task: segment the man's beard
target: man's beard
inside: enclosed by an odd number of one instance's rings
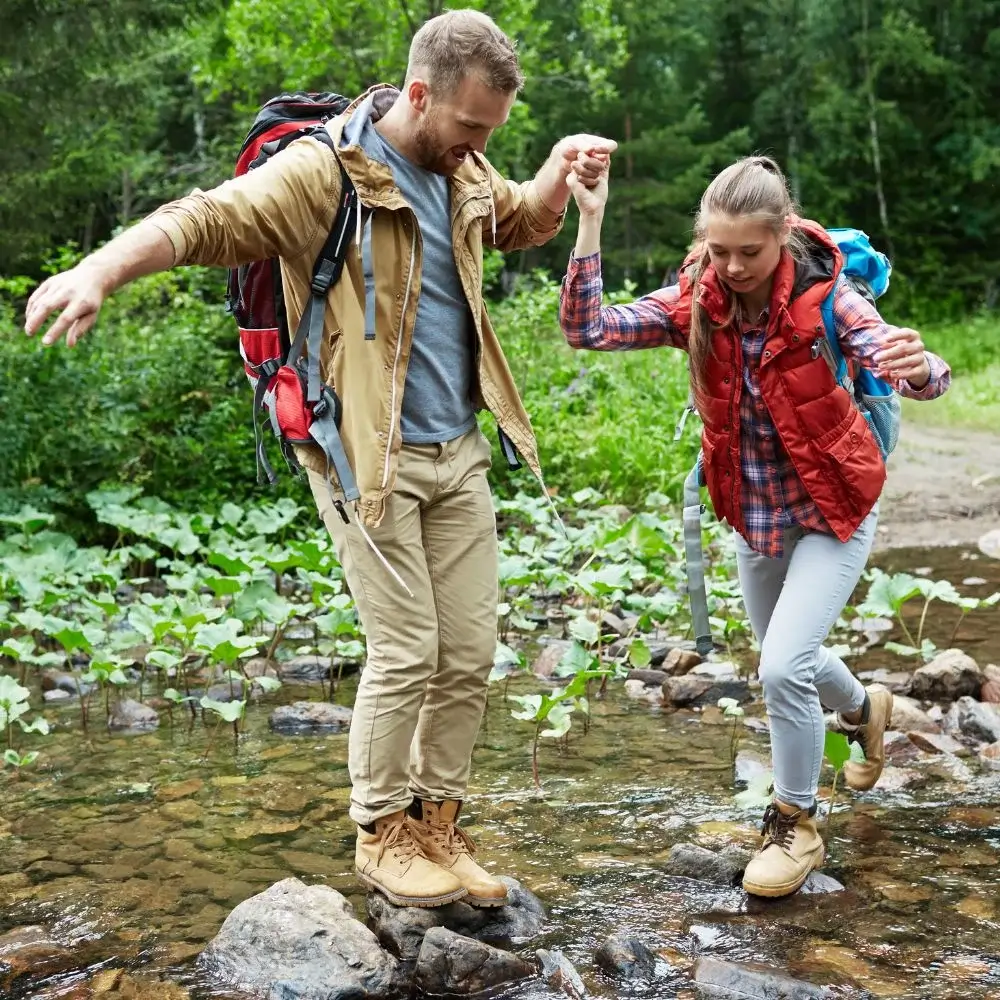
[[[441,146],[436,127],[437,123],[436,115],[428,115],[418,122],[412,138],[412,143],[417,165],[428,171],[449,177],[455,173],[459,166],[451,155],[451,148]]]

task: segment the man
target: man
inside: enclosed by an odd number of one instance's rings
[[[536,441],[482,301],[482,245],[508,251],[543,244],[559,230],[572,183],[596,184],[616,143],[582,134],[561,140],[533,180],[520,185],[503,180],[483,156],[491,132],[505,123],[523,79],[513,42],[486,15],[458,10],[429,20],[414,37],[402,92],[382,84],[371,89],[328,125],[338,153],[312,138],[301,139],[248,174],[167,205],[75,267],[41,284],[27,306],[26,331],[33,335],[51,314],[60,313],[43,339],[49,345],[65,333],[70,347],[93,325],[104,298],[130,280],[175,265],[229,266],[279,256],[291,330],[308,300],[313,264],[331,229],[341,191],[339,157],[366,211],[343,275],[327,296],[321,374],[343,401],[341,435],[361,493],[345,524],[335,509],[326,463],[314,449],[297,448],[358,608],[369,646],[350,733],[351,816],[358,826],[356,862],[360,879],[398,905],[438,906],[460,899],[481,907],[504,904],[506,887],[475,862],[471,838],[457,826],[495,649],[498,580],[495,519],[486,477],[492,449],[476,427],[475,410],[486,407],[540,481]]]

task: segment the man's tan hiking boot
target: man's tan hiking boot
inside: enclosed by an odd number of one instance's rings
[[[808,811],[784,804],[776,800],[765,810],[762,828],[764,839],[762,847],[749,863],[743,877],[743,887],[751,895],[767,897],[780,897],[796,892],[802,885],[810,873],[822,865],[825,855],[824,844],[818,833],[815,819],[816,804]]]
[[[867,759],[863,763],[850,761],[843,767],[844,779],[849,788],[859,791],[866,791],[874,787],[881,775],[885,763],[884,734],[891,724],[893,697],[890,691],[880,684],[874,684],[867,688],[861,723],[856,727],[846,723],[842,715],[838,720],[841,728],[848,738],[859,743]]]
[[[476,849],[471,837],[456,824],[462,803],[455,800],[437,802],[415,799],[408,810],[414,835],[424,855],[455,876],[469,892],[463,901],[475,907],[498,907],[507,904],[507,887],[483,869],[472,857]]]
[[[356,848],[356,866],[359,879],[367,886],[381,893],[395,905],[427,908],[441,906],[463,899],[467,894],[466,888],[457,877],[426,858],[416,840],[409,820],[403,810],[377,820],[369,827],[359,827]]]

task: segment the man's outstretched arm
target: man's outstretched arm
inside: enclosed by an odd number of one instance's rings
[[[94,325],[104,300],[122,286],[142,276],[169,269],[174,264],[174,247],[170,240],[160,228],[147,219],[141,222],[89,256],[71,270],[52,276],[40,285],[31,296],[26,309],[25,330],[29,336],[36,334],[52,314],[58,315],[42,339],[43,344],[52,345],[65,333],[67,346],[72,347]]]

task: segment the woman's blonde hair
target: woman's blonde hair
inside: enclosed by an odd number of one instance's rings
[[[712,349],[713,325],[705,309],[697,303],[698,282],[710,261],[705,229],[709,218],[720,215],[735,219],[752,219],[769,227],[776,236],[781,236],[788,217],[795,214],[797,209],[781,169],[772,158],[756,155],[743,158],[729,166],[716,176],[703,194],[695,222],[695,241],[692,249],[698,254],[691,273],[693,291],[692,314],[689,342],[691,378],[696,399],[703,393],[705,368]],[[786,238],[786,247],[793,256],[800,259],[804,256],[806,244],[802,236],[793,228]],[[728,324],[735,320],[739,307],[737,296],[732,296]]]

